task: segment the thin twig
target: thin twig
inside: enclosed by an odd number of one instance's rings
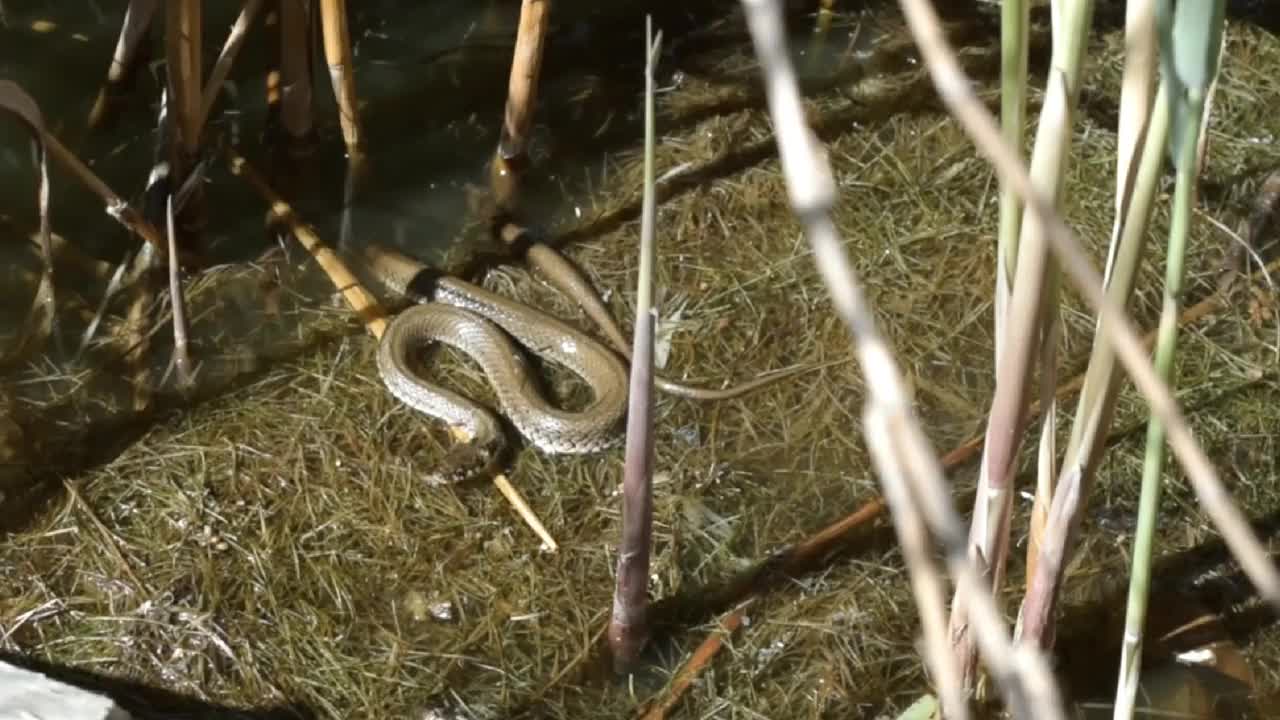
[[[714,629],[694,651],[687,662],[675,675],[665,696],[649,705],[642,715],[640,720],[664,720],[696,678],[715,656],[723,646],[725,639],[737,631],[744,621],[746,610],[755,599],[750,598],[721,618]]]

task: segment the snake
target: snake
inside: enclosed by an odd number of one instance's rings
[[[438,270],[394,250],[370,242],[364,249],[366,267],[384,289],[413,303],[387,325],[377,349],[377,367],[384,385],[396,399],[413,409],[464,431],[470,440],[455,447],[428,480],[431,484],[456,484],[493,471],[507,448],[501,420],[489,408],[424,378],[414,363],[419,352],[434,341],[456,348],[471,357],[483,370],[507,419],[529,443],[548,454],[590,454],[617,446],[621,442],[629,385],[629,346],[597,292],[576,268],[556,250],[510,222],[496,229],[494,234],[521,253],[535,272],[560,292],[576,302],[614,345],[611,349],[584,332],[540,310]],[[538,391],[529,366],[513,339],[536,355],[562,365],[584,380],[591,390],[592,400],[581,410],[567,411],[554,406]],[[766,375],[723,389],[692,387],[657,375],[654,386],[670,394],[693,399],[716,400],[737,397],[798,371],[794,369]]]

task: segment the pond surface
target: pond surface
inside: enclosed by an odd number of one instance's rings
[[[604,668],[595,640],[609,609],[621,479],[620,451],[585,458],[552,458],[524,448],[507,472],[561,546],[556,554],[539,545],[491,486],[428,488],[421,480],[451,446],[447,435],[393,401],[377,379],[371,338],[351,320],[331,284],[295,242],[282,240],[263,225],[266,203],[214,155],[206,184],[211,212],[201,243],[216,266],[186,278],[202,391],[193,400],[172,393],[166,301],[153,313],[145,365],[155,397],[137,409],[137,376],[116,336],[128,299],[117,297],[92,340],[81,348],[116,264],[137,246],[61,168],[53,168],[52,229],[90,258],[85,267],[58,268],[64,313],[49,349],[6,371],[0,434],[17,429],[25,461],[0,479],[0,652],[130,678],[182,696],[132,689],[153,707],[192,709],[190,697],[216,704],[196,709],[227,718],[225,708],[270,708],[324,717],[629,717],[670,679],[719,618],[742,598],[743,579],[762,560],[845,517],[876,496],[859,429],[862,387],[846,336],[785,200],[748,39],[734,3],[663,5],[654,24],[665,32],[660,70],[658,176],[668,175],[660,208],[659,298],[665,305],[672,377],[705,386],[790,366],[809,369],[744,400],[706,404],[659,396],[655,552],[651,590],[660,627],[642,673],[616,678]],[[980,433],[991,391],[990,282],[996,182],[938,106],[890,2],[844,6],[825,36],[798,3],[789,25],[816,124],[843,194],[835,218],[921,403],[927,430],[943,452]],[[231,76],[235,101],[216,108],[207,133],[220,142],[238,132],[245,152],[322,238],[345,252],[372,241],[448,266],[487,240],[477,212],[498,133],[519,3],[476,1],[350,3],[358,89],[370,169],[349,204],[344,199],[347,164],[325,71],[315,64],[318,146],[291,170],[263,146],[264,77],[276,33],[256,24]],[[746,622],[676,710],[678,717],[882,717],[908,706],[922,690],[913,599],[890,530],[883,522],[848,537],[806,573],[744,582],[764,591],[746,612]],[[558,1],[546,59],[527,190],[531,217],[599,287],[625,328],[634,312],[644,8],[637,4]],[[130,201],[140,196],[152,158],[157,81],[148,68],[138,76],[132,100],[111,127],[89,132],[85,124],[123,18],[122,3],[4,2],[0,77],[16,80],[38,101],[62,141]],[[1197,420],[1215,457],[1242,458],[1252,477],[1276,479],[1275,414],[1280,402],[1271,375],[1247,382],[1267,357],[1265,333],[1234,314],[1188,338],[1185,367],[1216,370],[1246,391],[1193,383],[1209,407]],[[1250,78],[1256,58],[1280,58],[1280,42],[1243,22],[1231,36],[1222,136],[1208,172],[1217,188],[1280,162],[1274,107],[1280,92]],[[27,239],[36,226],[33,175],[23,128],[0,120],[0,336],[15,338],[24,326],[40,264]],[[1069,205],[1076,228],[1099,256],[1110,224],[1107,214],[1118,51],[1115,18],[1103,13],[1097,80],[1080,118],[1080,159]],[[1072,616],[1088,616],[1113,602],[1128,531],[1090,533],[1072,574]],[[1142,433],[1122,434],[1097,494],[1108,511],[1131,513]],[[484,277],[487,285],[582,324],[579,311],[517,264],[495,264]],[[1213,546],[1192,495],[1170,488],[1169,551]],[[955,23],[979,83],[992,84],[999,68],[989,15]],[[1232,626],[1262,687],[1272,687],[1279,663],[1269,620]],[[232,3],[208,3],[204,24],[207,65],[236,14]],[[446,354],[436,370],[475,397],[491,397],[476,371]],[[1085,356],[1093,322],[1074,303],[1065,320],[1069,359]],[[1207,194],[1207,213],[1232,219],[1247,206],[1249,188]],[[1202,228],[1191,266],[1213,268],[1221,241]],[[1125,395],[1117,426],[1141,428],[1141,404]],[[957,468],[958,506],[968,509],[972,467]],[[1254,512],[1280,507],[1274,494],[1242,492]],[[1134,315],[1150,326],[1159,296],[1144,297]],[[552,390],[573,391],[554,371]],[[1010,583],[1022,582],[1016,550]]]

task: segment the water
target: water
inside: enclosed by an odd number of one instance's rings
[[[562,667],[569,643],[555,644],[546,628],[568,624],[563,616],[581,612],[583,633],[593,628],[602,607],[598,580],[608,577],[606,547],[615,531],[612,465],[549,465],[548,476],[569,467],[581,483],[525,488],[535,505],[571,521],[561,528],[568,550],[558,558],[521,559],[517,551],[490,548],[500,541],[520,547],[522,529],[511,521],[509,509],[479,492],[454,495],[431,493],[430,513],[422,510],[424,490],[387,491],[403,478],[407,440],[382,432],[388,416],[340,399],[336,408],[306,409],[324,421],[301,425],[295,440],[269,442],[232,419],[216,442],[182,436],[157,442],[161,454],[198,456],[190,472],[153,462],[145,449],[127,461],[159,488],[153,496],[116,476],[102,476],[89,498],[115,533],[132,538],[192,513],[208,534],[210,526],[254,552],[271,552],[271,538],[297,526],[309,552],[357,565],[368,561],[370,582],[354,571],[329,585],[320,564],[294,577],[284,561],[276,568],[249,565],[237,547],[215,561],[190,548],[189,533],[175,533],[173,554],[195,569],[181,568],[173,585],[180,592],[191,573],[201,589],[220,587],[220,575],[247,577],[282,594],[275,609],[259,597],[232,587],[183,597],[230,627],[235,648],[267,648],[257,616],[275,628],[288,625],[297,607],[322,619],[317,645],[344,650],[357,661],[340,669],[354,677],[381,671],[364,669],[375,640],[389,642],[387,667],[398,666],[407,651],[416,665],[403,673],[418,688],[439,686],[468,698],[484,698],[490,684],[503,688],[502,707],[519,706]],[[377,240],[432,259],[459,243],[478,242],[483,232],[468,224],[469,185],[485,183],[485,164],[496,142],[517,15],[515,2],[379,2],[351,3],[356,74],[372,169],[351,207],[353,243]],[[737,533],[720,538],[678,515],[670,515],[660,534],[676,527],[699,532],[664,540],[664,552],[676,558],[661,567],[661,596],[679,595],[705,565],[720,571],[761,556],[851,509],[873,482],[862,456],[820,432],[796,431],[814,446],[786,448],[770,459],[753,455],[731,422],[746,423],[731,405],[723,410],[725,426],[679,404],[681,427],[693,428],[687,451],[659,492],[660,502],[701,509]],[[801,606],[792,617],[776,605],[759,610],[760,626],[742,634],[738,658],[718,661],[717,677],[699,691],[702,710],[782,687],[832,700],[837,709],[881,707],[890,691],[880,692],[875,678],[892,676],[891,692],[914,693],[923,687],[911,629],[865,626],[879,596],[910,624],[910,602],[897,561],[886,548],[884,560],[860,551],[851,564],[836,563],[772,595],[780,604]],[[546,223],[573,219],[575,206],[587,204],[615,151],[634,152],[639,131],[642,12],[636,8],[559,1],[546,63],[533,149],[538,165],[531,187],[535,213]],[[307,350],[299,330],[327,307],[332,288],[297,247],[289,244],[290,262],[264,262],[262,271],[238,273],[277,241],[262,229],[263,200],[217,164],[209,187],[212,215],[205,239],[216,260],[236,265],[189,281],[196,298],[196,352],[208,376],[236,369],[246,356],[298,347],[312,360],[305,370],[352,389],[376,388],[353,369],[352,354],[367,351],[369,343],[357,327],[325,350]],[[8,28],[0,31],[0,76],[16,79],[36,96],[60,136],[124,196],[137,197],[150,164],[152,111],[156,86],[148,71],[139,76],[136,105],[102,133],[86,133],[83,122],[105,70],[122,14],[120,4],[6,1]],[[0,121],[0,185],[7,189],[0,210],[10,221],[0,224],[0,263],[6,296],[0,334],[13,335],[29,302],[34,259],[14,237],[35,227],[31,168],[21,127]],[[320,144],[297,184],[279,186],[324,241],[337,243],[346,164],[323,66],[316,68],[316,91]],[[671,57],[665,58],[658,85],[672,86],[687,72],[731,86],[750,83],[749,65],[719,76],[721,68],[697,65],[697,43],[745,43],[745,34],[689,35],[724,9],[662,7],[656,24],[666,30]],[[96,257],[116,260],[134,243],[103,214],[100,202],[55,168],[53,229]],[[238,121],[248,158],[262,169],[272,167],[258,137],[263,124],[262,73],[269,56],[260,27],[253,30],[232,77],[238,86]],[[386,618],[388,599],[409,588],[443,589],[473,601],[459,625],[402,629]],[[661,683],[703,633],[680,630],[654,651],[663,656],[632,689],[604,682],[599,691],[609,702],[626,705],[629,691],[642,696]],[[875,35],[842,25],[817,52],[799,42],[802,73],[815,81],[851,51],[868,48]],[[70,399],[71,413],[108,418],[125,407],[125,383],[113,389],[121,397],[108,401],[102,387],[82,388],[67,378],[45,396]],[[243,673],[280,671],[286,695],[308,696],[335,667],[272,668],[270,660]],[[211,58],[234,14],[229,4],[209,4],[205,25],[207,51]],[[84,589],[53,571],[38,575],[59,594],[115,604],[112,594]],[[492,646],[477,640],[477,617],[499,613],[507,597],[514,606]],[[501,678],[489,666],[505,662],[501,648],[513,640],[531,660]],[[17,539],[33,556],[74,535],[61,527],[47,539],[34,532]],[[841,393],[828,404],[855,406],[853,370],[827,384]],[[807,502],[817,507],[799,522],[770,518],[770,510]],[[305,468],[297,480],[283,451],[278,466],[259,460],[285,444]],[[204,691],[233,695],[234,673],[217,671]],[[158,325],[154,373],[163,374],[167,357],[167,325]],[[326,400],[347,397],[322,382],[297,386]],[[378,685],[376,700],[403,709],[389,681]],[[211,138],[230,131],[232,116],[221,112],[211,121]],[[784,291],[802,290],[820,302],[818,282],[794,281]],[[43,645],[75,644],[78,633],[64,629]],[[102,295],[102,281],[73,286],[92,300]],[[274,318],[264,317],[264,297],[276,297],[283,310]],[[352,473],[325,485],[319,465]],[[83,323],[69,318],[66,338],[73,350]],[[245,401],[280,402],[276,385]],[[749,442],[782,449],[783,440],[765,433]],[[93,556],[97,539],[81,539],[68,546]],[[25,384],[48,367],[43,360],[21,373]],[[149,583],[165,588],[163,574],[140,567]],[[877,124],[869,129],[889,142],[897,129]],[[705,454],[700,432],[725,447]],[[83,369],[55,352],[49,365]],[[207,675],[172,669],[176,683]],[[761,312],[787,312],[790,295]],[[102,657],[129,657],[128,651],[109,645]],[[9,384],[31,404],[31,385]],[[242,519],[256,512],[267,516],[260,528]],[[780,335],[780,342],[804,348],[797,335]],[[560,592],[561,605],[538,593],[548,588]],[[739,288],[708,289],[737,300]],[[368,460],[380,442],[394,451]],[[739,109],[746,103],[712,109],[702,116]],[[158,500],[165,491],[177,499],[169,509]],[[770,276],[755,286],[766,301]],[[798,23],[795,38],[802,41],[811,29]],[[73,569],[65,575],[98,577],[89,570]],[[765,331],[789,331],[786,318]],[[906,177],[906,192],[919,192],[913,177]],[[689,127],[659,130],[678,138]],[[812,636],[797,640],[788,623]],[[886,270],[885,287],[902,279]],[[831,351],[847,350],[841,333]],[[769,710],[768,702],[757,700],[756,710]],[[808,261],[795,248],[797,266]],[[336,428],[333,447],[325,438]],[[75,477],[90,475],[77,465]]]

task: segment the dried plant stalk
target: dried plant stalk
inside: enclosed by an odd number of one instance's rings
[[[519,25],[509,80],[508,93],[500,139],[492,165],[491,188],[499,207],[513,207],[518,189],[516,176],[526,157],[528,137],[532,122],[551,4],[551,0],[523,0]]]
[[[262,0],[246,0],[240,14],[230,30],[221,52],[211,72],[208,82],[204,88],[199,115],[199,125],[203,126],[207,121],[209,114],[243,44],[249,27],[261,9]]]
[[[278,82],[279,96],[279,120],[288,137],[295,141],[301,141],[309,137],[313,128],[312,107],[312,82],[310,68],[310,50],[311,0],[280,0],[280,40],[281,38]]]
[[[186,306],[178,263],[168,262],[169,276],[170,300],[173,314],[172,319],[174,343],[173,362],[179,389],[183,391],[190,390],[194,385],[194,373],[189,351],[189,329],[186,316]],[[166,212],[167,234],[170,253],[170,257],[176,256],[176,232],[174,222],[173,194],[169,193],[166,199]]]
[[[244,157],[234,150],[229,151],[230,168],[233,174],[243,177],[269,203],[272,216],[286,225],[300,244],[310,253],[335,286],[342,294],[370,334],[380,339],[385,331],[388,322],[387,313],[372,294],[364,287],[336,253],[319,239],[313,230],[300,219],[289,204],[269,186],[259,173],[252,168]]]
[[[39,284],[20,337],[12,350],[0,356],[0,365],[8,366],[14,364],[45,343],[56,331],[56,299],[54,291],[54,265],[49,213],[50,185],[48,167],[48,146],[45,140],[46,133],[43,115],[36,101],[17,84],[6,80],[0,80],[0,108],[16,116],[27,125],[34,141],[34,159],[37,167],[38,177],[36,196],[39,221],[38,243],[43,264]]]
[[[114,99],[124,94],[124,86],[135,71],[144,47],[143,42],[146,38],[160,0],[130,0],[106,79],[95,100],[89,115],[88,125],[95,128],[101,126],[111,114]]]
[[[362,154],[363,139],[358,110],[351,43],[347,19],[348,6],[345,0],[320,0],[321,18],[324,41],[324,50],[339,112],[342,132],[350,156]]]
[[[202,77],[201,71],[202,31],[201,4],[199,0],[173,0],[165,3],[166,15],[166,45],[169,101],[172,114],[177,120],[176,139],[181,150],[180,157],[186,159],[194,157],[199,149],[201,129]],[[186,173],[180,170],[173,176],[180,183]]]

